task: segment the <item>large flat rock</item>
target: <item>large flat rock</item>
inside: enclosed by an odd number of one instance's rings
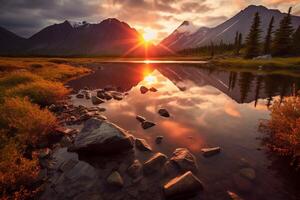
[[[69,150],[79,152],[86,152],[98,154],[107,154],[124,152],[133,148],[133,141],[132,136],[127,133],[126,131],[114,124],[109,122],[94,118],[91,118],[85,122],[84,126],[81,132],[77,135],[75,139],[74,144]]]

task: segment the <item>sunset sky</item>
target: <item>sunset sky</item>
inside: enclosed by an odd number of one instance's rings
[[[211,1],[207,0],[88,0],[49,0],[45,1],[35,0],[0,0],[0,25],[24,37],[28,37],[42,28],[54,23],[59,23],[67,19],[75,21],[86,21],[96,23],[106,18],[114,17],[126,22],[131,26],[142,32],[145,29],[155,32],[156,36],[156,42],[162,39],[170,33],[185,20],[191,21],[197,26],[215,26],[229,18],[250,4],[263,5],[269,8],[277,9],[286,12],[289,6],[294,6],[293,14],[300,15],[300,4],[299,0],[215,0]]]

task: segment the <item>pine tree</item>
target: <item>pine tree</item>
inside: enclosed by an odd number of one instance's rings
[[[246,47],[245,58],[251,58],[256,57],[260,55],[260,41],[261,31],[260,26],[261,22],[260,17],[258,12],[256,12],[251,26],[250,31],[246,39]]]
[[[215,57],[214,56],[214,44],[211,40],[211,58]]]
[[[274,41],[273,46],[273,55],[278,56],[282,56],[287,55],[291,53],[292,45],[292,35],[294,31],[293,28],[291,21],[291,14],[292,7],[290,7],[289,10],[288,14],[280,21],[280,24],[278,29],[275,33]]]
[[[237,53],[239,56],[240,52],[240,51],[242,47],[242,33],[239,33],[238,42],[238,48]]]
[[[237,31],[235,35],[235,39],[234,42],[235,40],[234,45],[235,49],[234,52],[235,55],[238,55],[238,38],[239,32]]]
[[[270,54],[271,52],[272,36],[274,25],[273,26],[274,22],[274,18],[273,15],[270,21],[266,37],[265,38],[264,50],[264,54]]]
[[[293,35],[293,54],[296,55],[300,55],[300,26],[299,26]]]

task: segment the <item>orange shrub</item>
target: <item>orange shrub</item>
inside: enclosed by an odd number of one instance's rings
[[[30,160],[23,157],[21,153],[18,149],[15,143],[11,140],[0,152],[0,192],[1,190],[0,197],[2,199],[10,199],[7,197],[11,197],[14,199],[27,199],[31,198],[34,193],[32,189],[32,186],[36,180],[39,172],[38,162],[37,159]]]
[[[49,111],[45,109],[40,109],[39,105],[32,104],[28,99],[14,98],[5,98],[3,103],[0,107],[0,128],[11,130],[19,139],[23,144],[30,144],[34,146],[40,141],[46,138],[46,136],[50,134],[56,124],[56,117]]]
[[[62,83],[55,82],[43,80],[26,84],[22,84],[8,90],[7,90],[6,94],[7,96],[16,97],[29,97],[29,99],[33,102],[38,104],[42,106],[50,105],[54,103],[59,100],[63,99],[65,95],[67,95],[69,91],[64,87]]]

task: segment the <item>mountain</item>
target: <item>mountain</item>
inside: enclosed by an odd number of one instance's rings
[[[191,48],[208,45],[212,40],[214,43],[218,43],[222,41],[225,43],[233,43],[234,41],[235,34],[237,31],[243,34],[243,38],[245,39],[249,31],[250,27],[252,23],[253,17],[256,12],[259,12],[261,18],[262,38],[264,38],[266,34],[269,23],[273,15],[275,21],[274,26],[274,30],[278,28],[280,20],[287,14],[278,11],[280,10],[269,9],[263,6],[250,5],[246,8],[234,16],[223,23],[213,28],[201,27],[195,32],[186,36],[178,38],[172,37],[172,36],[176,30],[169,36],[160,43],[164,45],[171,49],[175,50],[179,50],[187,48]],[[300,16],[292,16],[292,21],[294,28],[298,27],[300,24]]]
[[[0,27],[0,54],[4,55],[8,55],[12,53],[19,53],[23,50],[27,43],[25,38],[20,37],[13,33],[9,31],[2,27]]]
[[[62,23],[51,25],[43,29],[29,38],[27,39],[22,38],[2,28],[0,30],[0,43],[1,41],[0,54],[3,55],[53,55],[61,56],[82,55],[141,55],[145,53],[145,49],[143,44],[141,45],[140,40],[141,36],[135,29],[130,27],[127,23],[118,20],[114,18],[110,18],[96,24],[84,22],[79,22],[65,21]],[[155,47],[151,44],[148,45],[149,50],[148,54],[151,54],[151,49]]]

